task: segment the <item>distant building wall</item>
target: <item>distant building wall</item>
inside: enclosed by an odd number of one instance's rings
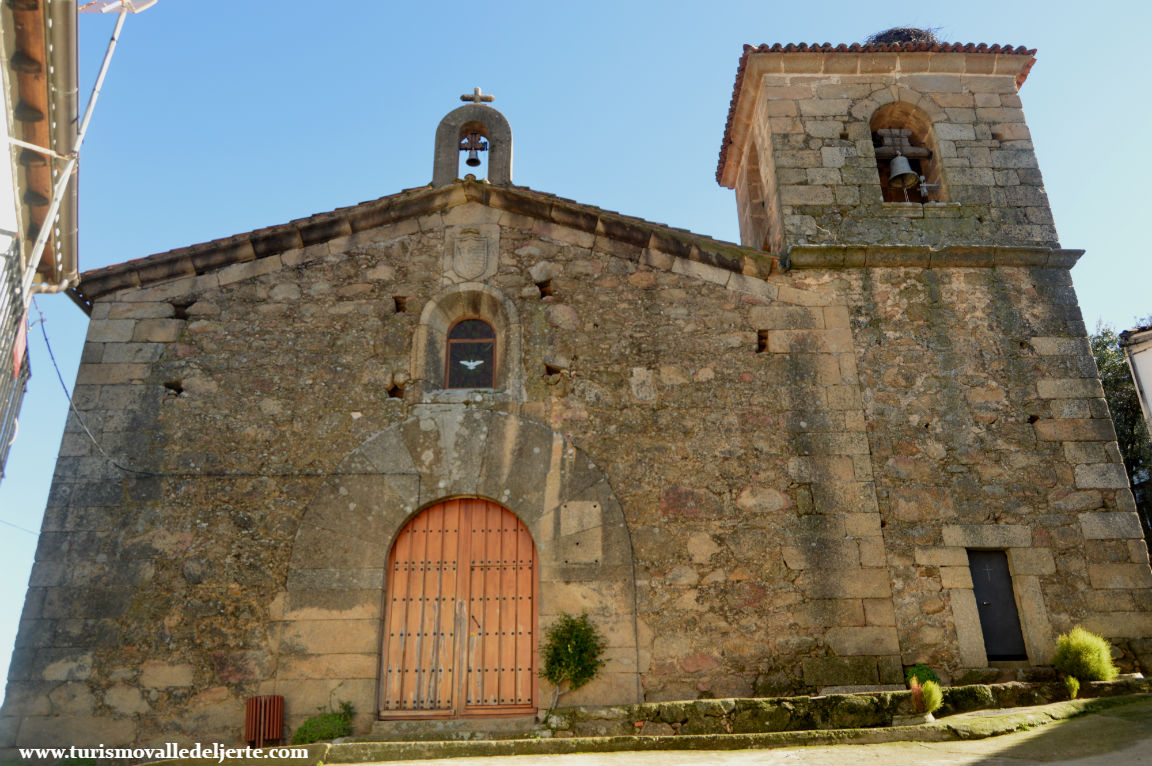
[[[1141,408],[1150,433],[1152,433],[1152,327],[1140,327],[1121,333],[1121,345],[1125,352],[1136,388]]]

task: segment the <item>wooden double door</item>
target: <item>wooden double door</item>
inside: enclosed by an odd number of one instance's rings
[[[529,530],[513,513],[493,502],[476,498],[449,499],[425,510],[405,524],[390,553],[387,570],[380,703],[380,717],[437,717],[523,714],[536,711],[537,558]]]

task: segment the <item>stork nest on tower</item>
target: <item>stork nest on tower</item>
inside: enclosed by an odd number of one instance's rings
[[[939,28],[920,29],[916,28],[903,28],[898,27],[888,29],[870,36],[866,40],[866,44],[924,44],[933,45],[940,42],[935,33]]]

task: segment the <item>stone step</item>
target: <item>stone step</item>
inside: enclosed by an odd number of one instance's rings
[[[830,686],[820,687],[817,695],[822,696],[834,694],[848,694],[882,692],[891,692],[907,690],[907,686],[903,684],[874,684],[870,685],[850,685]]]
[[[522,716],[482,717],[468,718],[412,720],[408,719],[389,719],[379,720],[374,723],[370,734],[356,738],[360,741],[442,741],[488,739],[512,739],[526,736],[537,723],[535,715]]]

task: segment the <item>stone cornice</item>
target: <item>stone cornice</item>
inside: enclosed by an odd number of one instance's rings
[[[880,267],[908,267],[931,268],[958,267],[986,268],[993,267],[1017,267],[1071,269],[1085,251],[1055,248],[1033,247],[955,246],[942,248],[908,245],[825,245],[794,245],[782,260],[782,266],[789,270],[871,268]]]
[[[84,273],[79,285],[68,294],[87,312],[94,301],[112,292],[146,286],[173,279],[204,274],[232,265],[324,242],[361,231],[439,212],[467,203],[478,203],[503,211],[584,232],[634,248],[637,259],[645,249],[657,250],[675,257],[743,275],[764,278],[778,267],[778,258],[772,254],[713,239],[706,236],[605,210],[519,186],[495,186],[472,180],[462,180],[440,188],[419,187],[375,200],[274,226],[144,257]]]

